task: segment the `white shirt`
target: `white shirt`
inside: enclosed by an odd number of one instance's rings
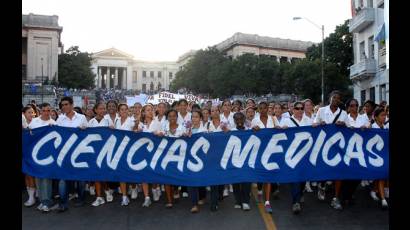
[[[233,117],[234,113],[230,112],[231,113],[227,116],[229,117],[225,117],[224,113],[221,113],[220,116],[220,122],[223,123],[227,123],[228,125],[228,129],[231,130],[233,130],[231,129],[237,126],[235,125]]]
[[[311,120],[312,125],[313,124],[315,117],[316,116],[312,113],[311,117],[307,116],[306,113],[303,113],[303,117],[307,118],[307,119]]]
[[[197,129],[193,128],[193,127],[191,128],[192,134],[198,133],[207,132],[206,126],[205,128],[202,124],[202,123],[201,121],[200,127]]]
[[[265,126],[261,120],[260,117],[256,117],[252,120],[252,124],[251,127],[259,126],[257,127],[261,128],[274,128],[275,126],[275,120],[272,116],[268,115],[267,124],[266,122],[266,127]]]
[[[238,131],[238,128],[237,130],[236,126],[229,131]],[[252,129],[245,126],[245,129],[243,130],[239,130],[241,131],[248,130]]]
[[[88,127],[106,127],[110,126],[110,122],[108,118],[103,117],[99,123],[95,117],[91,119],[88,123]]]
[[[134,127],[135,123],[134,124],[134,119],[130,117],[127,117],[125,121],[121,125],[121,118],[119,117],[115,119],[114,125],[115,129],[124,130],[132,131]]]
[[[372,128],[376,128],[381,129],[377,123],[375,121],[371,126]],[[388,129],[388,126],[384,125],[383,128],[384,129]]]
[[[307,117],[302,116],[302,119],[300,121],[293,116],[295,115],[292,115],[291,118],[293,118],[299,126],[310,126],[312,125],[312,121]],[[283,118],[282,127],[286,126],[290,128],[291,127],[297,127],[297,125],[289,118]]]
[[[352,126],[350,127],[359,128],[363,126],[367,126],[366,127],[370,125],[370,122],[367,116],[368,115],[363,114],[361,115],[359,114],[356,118],[356,120],[353,119],[349,113],[348,115],[349,125]]]
[[[208,132],[221,132],[223,131],[221,127],[221,125],[220,125],[216,127],[215,126],[212,120],[209,122],[209,127]],[[206,128],[208,128],[207,126]]]
[[[185,132],[186,134],[186,128],[182,125],[177,124],[179,125],[178,126],[175,132],[176,133],[172,133],[170,132],[169,123],[165,126],[164,126],[162,131],[165,132],[165,136],[170,137],[181,137]]]
[[[327,124],[332,124],[332,123],[334,119],[340,111],[340,107],[339,109],[338,107],[334,114],[330,109],[330,105],[323,107],[319,108],[319,109],[316,116],[314,120],[314,123],[320,123],[323,121]],[[347,114],[343,109],[337,121],[341,121],[346,123],[347,126],[349,126],[349,121],[347,115]]]
[[[158,120],[154,119],[153,119],[149,125],[144,124],[140,123],[142,126],[143,132],[147,132],[152,133],[161,131],[162,127],[161,123]]]
[[[109,126],[114,126],[114,123],[117,118],[119,118],[119,117],[118,113],[115,114],[115,118],[116,119],[112,120],[109,114],[104,115],[104,118],[108,120],[109,122]]]
[[[168,120],[167,120],[165,115],[164,114],[161,120],[159,120],[158,116],[155,116],[154,120],[155,120],[161,123],[161,127],[162,127],[168,123]]]
[[[291,115],[290,115],[289,111],[285,111],[287,112],[282,113],[281,117],[282,115],[282,118],[290,118]]]
[[[78,114],[77,112],[73,111],[74,113],[74,117],[73,115],[72,119],[68,118],[65,114],[63,116],[63,114],[58,117],[57,122],[56,122],[58,126],[67,127],[77,128],[80,127],[86,127],[88,126],[88,122],[86,118],[83,114]]]
[[[178,112],[178,116],[177,121],[178,124],[184,126],[185,128],[185,122],[190,121],[191,121],[191,113],[189,112],[188,111],[184,118],[181,114],[181,113]]]
[[[282,115],[279,120],[275,115],[274,117],[275,121],[275,125],[281,127],[283,127],[286,121],[286,119],[290,118],[288,117],[283,117],[283,113]]]
[[[48,120],[43,120],[39,117],[35,117],[37,118],[33,118],[29,125],[27,126],[31,129],[33,129],[46,126],[50,125],[54,125],[57,123],[51,118]]]
[[[22,113],[22,126],[23,128],[27,128],[28,126],[27,120],[26,119],[24,115]]]

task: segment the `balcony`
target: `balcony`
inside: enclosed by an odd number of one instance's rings
[[[376,72],[376,60],[374,59],[364,59],[358,63],[351,66],[350,67],[350,79],[353,80],[358,80],[369,77],[374,76]]]
[[[350,20],[349,27],[349,32],[353,33],[357,33],[361,31],[367,27],[375,21],[375,9],[373,8],[363,8],[363,9],[359,11],[357,15]]]

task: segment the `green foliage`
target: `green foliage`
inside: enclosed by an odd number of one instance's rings
[[[58,59],[59,65],[58,71],[59,73],[59,82],[61,86],[69,88],[84,89],[89,89],[94,87],[95,74],[92,73],[91,66],[91,54],[85,52],[81,52],[78,46],[73,46],[68,49],[64,54],[59,55]]]
[[[185,65],[181,71],[177,72],[175,80],[171,84],[170,88],[174,91],[184,88],[196,93],[207,94],[213,97],[217,97],[224,98],[233,95],[260,95],[271,93],[275,95],[284,93],[300,95],[306,98],[311,98],[314,102],[319,103],[321,98],[321,44],[307,48],[306,59],[300,60],[293,64],[289,63],[279,63],[270,56],[262,55],[258,56],[251,54],[244,54],[233,59],[225,56],[214,47],[209,47],[204,50],[199,50],[189,62]],[[335,32],[331,34],[325,40],[325,63],[324,70],[325,92],[325,99],[332,90],[338,89],[347,96],[353,96],[349,88],[350,83],[348,67],[352,65],[353,56],[352,41],[352,34],[348,32],[348,20],[344,24],[337,26]]]

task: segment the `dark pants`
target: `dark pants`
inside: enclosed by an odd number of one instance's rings
[[[247,183],[249,182],[245,183],[241,183],[233,184],[234,196],[235,196],[236,204],[241,205],[242,203],[246,203],[249,204],[250,199],[251,183]]]
[[[192,205],[194,206],[198,205],[198,201],[203,199],[206,198],[206,188],[204,187],[188,187],[189,195],[191,197]]]
[[[213,185],[215,186],[211,186],[211,206],[216,206],[218,203],[218,199],[223,199],[223,195],[224,185]]]
[[[352,197],[357,188],[361,181],[357,180],[344,180],[342,181],[341,190],[341,195],[340,199],[343,201],[348,200],[352,200]]]
[[[305,184],[305,182],[302,183],[298,182],[296,183],[291,183],[291,190],[292,200],[292,204],[299,203],[300,203],[301,196],[302,196]]]

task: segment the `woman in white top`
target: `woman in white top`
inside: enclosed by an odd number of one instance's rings
[[[152,104],[148,104],[144,106],[143,105],[141,112],[141,116],[142,130],[143,132],[152,133],[156,135],[158,135],[161,130],[161,124],[158,120],[154,119],[154,115],[153,106]],[[149,195],[149,184],[147,183],[142,183],[143,192],[145,197],[144,203],[143,203],[142,207],[148,207],[152,204],[151,199]],[[158,201],[160,197],[161,193],[160,186],[159,188],[158,184],[154,184],[153,186],[152,184],[152,189],[153,197],[154,201]]]
[[[245,114],[246,118],[245,123],[245,127],[249,128],[248,129],[252,128],[252,121],[254,120],[255,116],[255,111],[254,107],[249,107],[245,109]]]
[[[312,100],[310,99],[306,99],[303,101],[304,111],[303,116],[309,118],[312,122],[313,124],[314,118],[314,105]]]
[[[29,197],[27,201],[23,204],[27,207],[30,207],[34,205],[36,201],[35,198],[35,194],[36,190],[35,181],[34,177],[27,175],[25,175],[25,182],[27,190]],[[24,117],[22,121],[22,128],[24,129],[28,128],[34,117],[34,110],[31,106],[27,106],[23,108],[22,113]]]
[[[109,127],[110,123],[108,119],[103,116],[106,112],[106,108],[105,103],[101,102],[100,102],[95,105],[93,109],[95,114],[95,117],[88,121],[88,127]],[[113,201],[113,197],[109,189],[108,188],[107,183],[103,182],[96,181],[94,184],[95,184],[95,191],[97,196],[95,201],[92,204],[92,206],[96,207],[101,205],[105,203],[105,201],[103,197],[102,196],[102,188],[104,188],[107,202],[111,202]]]
[[[220,120],[222,124],[223,128],[225,126],[230,130],[235,127],[235,124],[233,118],[234,113],[231,112],[231,103],[229,99],[225,99],[222,104],[222,112],[220,115]]]
[[[186,126],[187,121],[189,124],[191,121],[191,113],[187,110],[188,108],[188,104],[187,100],[183,99],[180,99],[178,102],[178,116],[177,121],[179,125]]]
[[[259,117],[259,113],[260,112],[256,111],[257,106],[256,105],[255,99],[254,101],[252,98],[250,98],[245,101],[246,105],[246,108],[253,107],[255,111],[255,117]]]
[[[133,117],[132,117],[134,120],[134,122],[140,121],[141,119],[141,113],[142,107],[141,103],[137,102],[134,104]]]
[[[283,120],[284,120],[282,115],[284,110],[284,106],[282,104],[278,103],[277,102],[274,106],[274,116],[275,114],[274,119],[275,117],[277,123],[281,128],[283,125]]]
[[[204,204],[204,200],[206,197],[206,191],[205,187],[201,186],[202,187],[197,187],[190,186],[188,189],[191,198],[192,204],[191,213],[195,213],[199,212],[199,203],[200,205]],[[192,127],[189,129],[188,134],[190,136],[193,134],[205,132],[207,131],[203,126],[201,120],[202,122],[202,114],[200,110],[195,109],[191,112],[192,114]]]
[[[301,102],[295,102],[293,106],[292,105],[293,111],[292,116],[288,118],[285,118],[284,123],[282,128],[296,127],[305,126],[311,126],[312,124],[312,120],[305,116],[304,115],[304,104]],[[303,191],[306,183],[296,182],[298,183],[291,183],[292,206],[292,210],[294,214],[298,214],[301,210],[302,208],[300,203],[303,195]]]
[[[108,113],[104,116],[104,118],[108,119],[110,123],[110,126],[114,126],[114,122],[118,117],[117,109],[118,111],[118,105],[116,101],[114,100],[109,100],[106,104],[106,109]]]
[[[210,118],[211,112],[210,108],[205,107],[201,110],[202,114],[202,120],[201,122],[204,127],[208,127],[207,126],[210,121]]]
[[[381,200],[381,204],[383,209],[384,209],[388,208],[388,204],[386,200],[386,198],[388,198],[389,193],[388,186],[388,180],[375,180],[374,183],[374,188],[372,192],[371,190],[371,196],[374,200],[378,201],[379,199],[376,194],[376,192],[378,193]],[[370,126],[373,128],[384,129],[388,129],[387,128],[384,124],[386,119],[386,112],[384,108],[383,107],[379,107],[374,110],[374,112],[373,117],[375,122]]]
[[[268,115],[268,106],[267,102],[263,101],[259,103],[259,110],[260,114],[259,117],[255,117],[252,121],[252,128],[256,130],[267,128],[273,128],[279,124],[275,125],[275,121],[273,117]],[[272,213],[272,209],[270,204],[271,184],[272,183],[264,183],[263,185],[265,192],[265,202],[264,206],[267,213]],[[262,199],[262,193],[261,183],[258,183],[258,198],[260,202]],[[277,185],[275,182],[274,186],[274,190],[277,191]]]
[[[269,102],[268,107],[268,115],[273,116],[274,116],[274,110],[275,102]]]
[[[188,135],[185,128],[182,124],[178,124],[177,119],[178,121],[178,113],[175,109],[171,109],[167,111],[166,116],[168,121],[165,127],[162,127],[162,131],[158,134],[160,135],[164,135],[168,137],[179,137]],[[174,191],[174,186],[172,185],[165,185],[166,196],[167,200],[166,208],[171,208],[173,207]]]
[[[160,102],[157,106],[155,113],[156,114],[155,119],[156,120],[161,123],[161,127],[165,126],[167,122],[166,116],[165,114],[167,109],[167,105],[164,102]]]
[[[139,122],[135,123],[133,118],[128,117],[128,106],[125,104],[119,104],[118,107],[119,117],[115,120],[114,125],[115,129],[131,131],[139,131],[141,127],[138,127]],[[122,200],[121,204],[122,206],[126,206],[128,205],[130,201],[127,194],[127,187],[126,182],[120,182],[120,188],[122,195]],[[136,188],[133,192],[135,193]]]

